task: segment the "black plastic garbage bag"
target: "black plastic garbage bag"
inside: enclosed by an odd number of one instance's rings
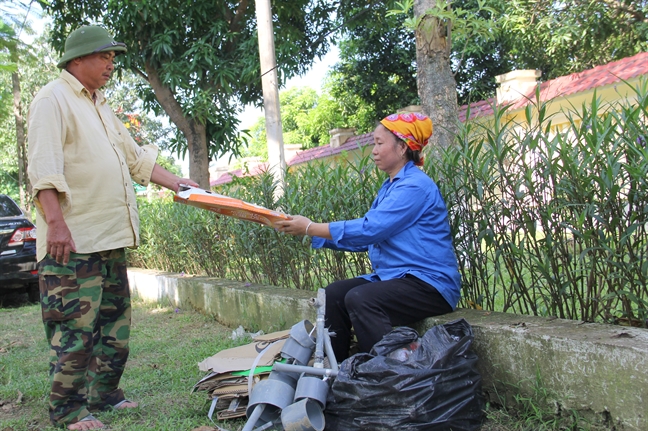
[[[371,354],[362,353],[355,355],[342,362],[339,373],[333,383],[328,395],[326,410],[326,430],[352,431],[357,430],[376,431],[381,430],[470,431],[479,429],[482,421],[484,402],[481,387],[481,377],[476,368],[478,358],[470,349],[474,337],[471,326],[463,319],[429,329],[421,339],[414,329],[402,327],[395,329],[373,347]],[[406,350],[406,355],[391,355],[400,349]]]

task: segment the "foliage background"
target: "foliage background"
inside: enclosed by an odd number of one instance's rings
[[[506,110],[496,111],[494,124],[465,123],[457,145],[428,156],[424,170],[437,182],[446,200],[463,282],[461,305],[499,311],[645,326],[648,318],[647,258],[648,252],[648,162],[647,135],[648,96],[645,82],[636,89],[637,105],[606,105],[594,96],[589,105],[564,112],[570,119],[569,129],[556,134],[543,104],[528,105],[526,125],[505,121]],[[282,235],[270,228],[163,200],[141,201],[142,246],[129,254],[132,265],[301,289],[318,289],[333,281],[371,271],[366,255],[311,249],[309,238]],[[274,199],[275,186],[269,174],[237,179],[217,192],[270,208],[280,208],[289,214],[302,214],[320,222],[363,217],[384,178],[367,156],[358,165],[340,164],[333,167],[315,163],[287,171],[285,193],[279,200]]]

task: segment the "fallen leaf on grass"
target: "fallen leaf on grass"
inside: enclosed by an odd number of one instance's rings
[[[21,346],[21,343],[18,341],[14,341],[3,347],[0,347],[0,353],[6,353],[12,348]]]
[[[14,408],[14,406],[10,403],[2,405],[1,409],[6,412],[9,412],[13,410]]]

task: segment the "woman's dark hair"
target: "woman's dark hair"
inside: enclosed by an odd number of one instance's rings
[[[415,165],[419,165],[420,163],[420,151],[415,151],[410,148],[408,146],[405,154],[408,159],[409,160],[413,161]]]
[[[405,145],[407,149],[405,153],[405,157],[409,160],[414,162],[415,164],[419,164],[420,162],[420,151],[415,151],[410,148],[403,139],[399,138],[398,136],[394,135],[395,138],[397,143],[401,143]]]

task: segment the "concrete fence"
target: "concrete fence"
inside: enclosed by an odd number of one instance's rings
[[[473,346],[478,356],[484,391],[490,402],[513,405],[520,396],[535,398],[534,402],[546,402],[558,413],[567,414],[571,411],[608,426],[610,430],[648,431],[648,330],[643,329],[466,309],[461,309],[455,312],[422,321],[415,327],[421,335],[432,326],[463,318],[472,326],[475,337]],[[315,310],[309,304],[315,292],[270,287],[206,277],[185,277],[181,275],[130,268],[129,279],[133,294],[147,300],[184,308],[191,308],[214,317],[218,322],[233,328],[241,325],[248,330],[269,332],[288,328],[303,319],[315,320]]]

